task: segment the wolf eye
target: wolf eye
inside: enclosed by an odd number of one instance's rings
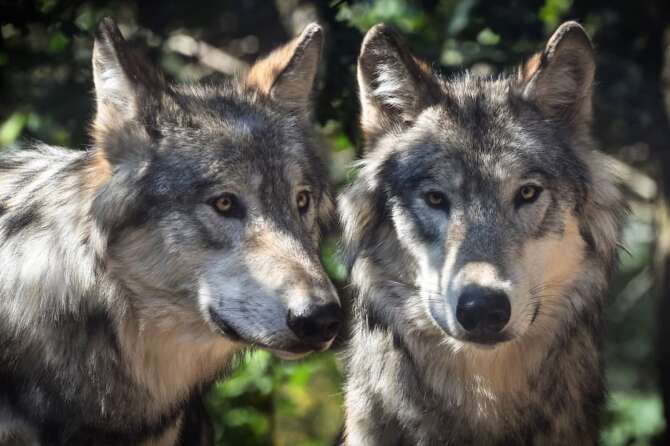
[[[523,185],[519,190],[517,194],[516,201],[517,206],[531,203],[536,201],[542,191],[541,187],[533,185]]]
[[[238,198],[233,194],[225,193],[212,200],[211,204],[217,212],[221,215],[225,217],[234,218],[242,218],[244,214],[242,207],[239,202]]]
[[[447,207],[447,200],[444,194],[440,192],[436,191],[430,191],[425,194],[424,198],[426,202],[430,207],[434,208],[443,209]]]
[[[310,203],[310,195],[308,191],[299,191],[296,197],[296,203],[298,210],[302,213],[306,212],[309,207]]]

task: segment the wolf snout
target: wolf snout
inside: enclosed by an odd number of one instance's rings
[[[509,299],[506,293],[498,290],[487,288],[470,286],[466,288],[461,294],[458,301],[456,315],[459,323],[474,339],[478,339],[484,342],[494,339],[502,331],[509,321],[511,314],[511,307]]]
[[[326,304],[313,304],[297,311],[290,310],[288,314],[287,325],[301,341],[313,347],[317,350],[322,350],[337,334],[339,330],[342,318],[342,311],[340,306],[336,303],[330,303]]]

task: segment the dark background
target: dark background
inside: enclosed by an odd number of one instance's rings
[[[232,73],[297,33],[310,21],[318,20],[327,29],[327,46],[318,86],[316,121],[332,152],[332,177],[339,187],[350,177],[349,163],[356,158],[360,142],[357,123],[358,106],[355,91],[355,61],[363,33],[378,21],[392,24],[405,34],[415,52],[446,74],[469,68],[482,75],[508,70],[542,47],[543,42],[562,20],[577,19],[587,28],[597,48],[598,68],[595,96],[595,133],[600,148],[615,158],[626,181],[633,212],[626,229],[620,271],[613,281],[605,350],[610,391],[602,436],[604,446],[667,444],[663,436],[670,408],[670,313],[665,272],[670,269],[670,216],[665,199],[670,191],[670,64],[670,0],[554,0],[532,1],[437,0],[317,1],[290,0],[88,1],[41,0],[0,2],[0,150],[35,139],[83,150],[90,143],[86,129],[93,113],[91,68],[92,31],[102,16],[115,17],[128,41],[177,80],[195,80],[215,72]],[[315,355],[301,362],[284,363],[262,351],[248,356],[230,379],[216,384],[208,400],[216,425],[220,445],[263,445],[314,446],[331,444],[342,424],[341,364],[333,353]],[[343,280],[343,271],[333,255],[334,242],[324,248],[324,259],[334,280]]]

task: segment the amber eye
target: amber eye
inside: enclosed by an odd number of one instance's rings
[[[221,215],[225,217],[234,218],[238,218],[240,219],[244,217],[244,209],[240,204],[238,198],[233,194],[228,193],[224,193],[211,201],[211,204],[217,212]]]
[[[233,202],[230,196],[222,196],[217,199],[215,205],[218,211],[222,213],[226,213],[230,211],[232,209],[233,203]]]
[[[535,201],[539,196],[542,190],[542,188],[538,186],[532,185],[523,185],[519,190],[517,196],[517,204],[521,205],[531,203]]]
[[[425,200],[427,204],[431,207],[436,208],[445,208],[447,205],[447,200],[444,194],[440,192],[436,191],[430,191],[425,194]]]
[[[296,204],[299,211],[303,213],[306,212],[309,207],[310,203],[310,195],[308,191],[299,191],[296,197]]]

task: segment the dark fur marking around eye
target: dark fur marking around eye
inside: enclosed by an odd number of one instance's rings
[[[434,240],[438,235],[434,229],[420,215],[414,208],[414,198],[421,184],[431,179],[424,166],[428,165],[432,157],[431,151],[427,149],[427,153],[422,153],[412,156],[411,163],[400,159],[398,154],[393,155],[387,159],[381,169],[381,176],[384,187],[384,205],[388,216],[390,204],[397,203],[410,214],[420,237],[425,241]],[[444,204],[440,208],[448,211],[448,201],[445,196]],[[411,168],[406,165],[411,164]],[[436,206],[430,206],[436,209]]]
[[[418,234],[424,242],[431,242],[439,237],[439,229],[433,225],[430,224],[420,217],[420,213],[416,212],[413,208],[410,212],[413,220],[416,226]]]
[[[424,199],[427,205],[435,209],[441,210],[447,213],[449,212],[450,206],[449,202],[447,198],[443,193],[436,191],[431,191],[424,194]]]
[[[519,190],[515,198],[515,207],[518,209],[524,206],[532,204],[538,200],[543,191],[542,187],[534,185],[523,185]],[[528,194],[533,194],[531,195],[525,196]]]
[[[425,182],[431,178],[428,169],[433,163],[434,157],[434,151],[428,148],[413,151],[410,155],[402,159],[400,154],[394,154],[385,161],[381,169],[381,178],[387,189],[394,195],[400,195],[404,192],[417,189],[421,183]]]

